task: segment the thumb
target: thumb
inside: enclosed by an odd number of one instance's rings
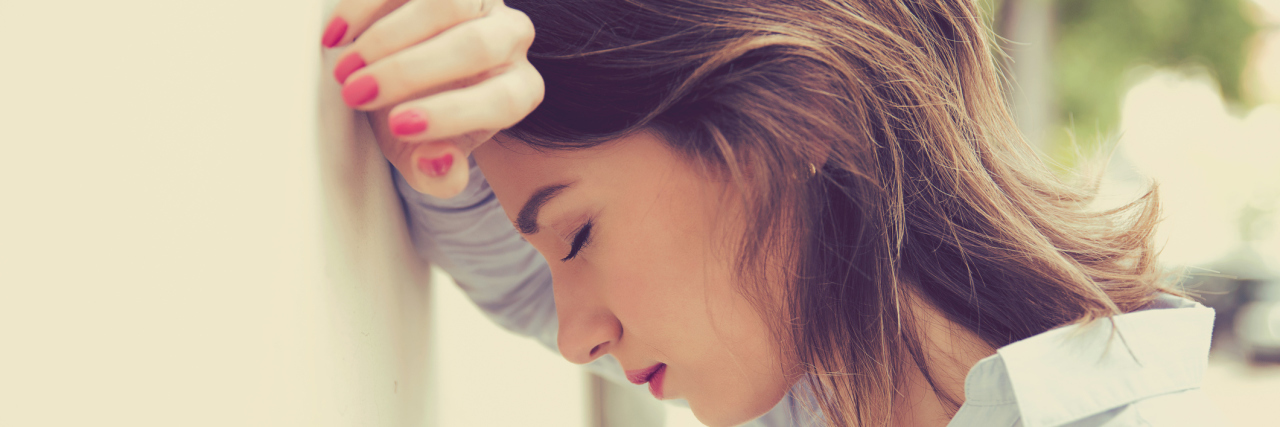
[[[451,198],[462,192],[468,184],[469,170],[467,155],[453,141],[440,141],[416,144],[403,166],[396,165],[412,188],[421,193],[444,199]]]
[[[414,190],[438,198],[450,198],[459,194],[467,187],[470,176],[468,158],[470,152],[497,133],[491,130],[475,131],[455,137],[441,140],[422,142],[405,142],[392,135],[386,123],[389,109],[375,112],[369,116],[379,147],[383,154],[400,173]]]
[[[490,130],[479,130],[445,140],[414,144],[409,156],[408,165],[413,168],[413,178],[407,180],[416,191],[439,198],[450,198],[459,194],[467,187],[470,175],[469,156],[478,146],[491,139],[497,132]],[[400,168],[401,174],[407,176],[405,172],[407,168]]]

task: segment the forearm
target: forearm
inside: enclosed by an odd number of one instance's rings
[[[555,313],[550,272],[543,258],[516,232],[478,169],[473,166],[467,189],[454,198],[442,199],[419,193],[412,189],[398,172],[393,172],[397,188],[405,203],[406,217],[415,248],[419,255],[439,266],[453,277],[463,291],[493,320],[501,326],[518,334],[534,337],[551,349],[555,349]]]

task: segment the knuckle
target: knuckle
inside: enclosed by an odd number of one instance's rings
[[[533,106],[531,109],[536,108],[543,101],[545,94],[545,84],[540,73],[530,65],[526,69],[527,78],[531,87],[533,102],[532,101]]]
[[[472,0],[473,6],[476,12],[476,16],[482,16],[488,13],[493,10],[495,5],[499,4],[502,0]]]
[[[496,65],[502,60],[503,55],[500,54],[500,43],[496,41],[492,35],[486,33],[478,26],[469,26],[463,39],[467,41],[463,46],[459,46],[463,53],[464,58],[468,58],[469,61],[482,67],[487,68]]]
[[[509,8],[505,8],[506,14],[510,21],[509,25],[518,40],[520,40],[525,47],[534,40],[536,31],[531,19],[523,12],[519,10]]]
[[[501,113],[503,117],[504,126],[511,126],[517,123],[526,115],[531,111],[531,104],[527,90],[523,90],[517,79],[504,80],[503,89],[500,95],[501,101]]]

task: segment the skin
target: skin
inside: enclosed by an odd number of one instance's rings
[[[592,149],[566,153],[539,153],[517,143],[485,143],[496,131],[517,123],[543,100],[543,79],[525,58],[535,33],[528,17],[498,1],[460,0],[343,0],[335,7],[328,29],[342,21],[348,27],[334,42],[345,60],[358,55],[367,65],[347,75],[334,74],[343,85],[372,78],[380,88],[375,98],[350,107],[367,112],[383,153],[417,191],[448,199],[466,187],[467,167],[455,167],[438,177],[417,166],[423,161],[451,156],[459,165],[477,144],[476,157],[510,219],[537,188],[550,183],[577,182],[544,208],[540,231],[526,236],[551,264],[560,328],[560,350],[568,360],[581,364],[610,353],[628,370],[667,363],[664,391],[667,398],[685,398],[701,421],[711,426],[741,424],[771,409],[799,377],[800,369],[780,351],[787,345],[771,339],[766,323],[732,284],[733,237],[746,232],[732,209],[740,203],[727,184],[671,152],[656,135],[640,134]],[[912,311],[923,321],[927,358],[940,388],[963,400],[963,377],[976,361],[994,352],[970,332],[946,320],[929,304],[915,304]],[[944,425],[948,415],[919,372],[904,379],[903,394],[893,409],[895,426]],[[415,134],[392,135],[389,117],[413,111],[429,125]],[[560,261],[567,254],[575,232],[587,218],[594,219],[591,243],[572,260]],[[773,299],[786,290],[777,287],[763,290]]]
[[[941,390],[961,402],[965,401],[964,382],[969,370],[982,359],[994,354],[996,349],[987,344],[971,331],[946,319],[936,307],[921,300],[918,296],[912,295],[912,315],[918,319],[925,342],[925,355],[935,381]],[[903,398],[892,407],[893,426],[945,426],[950,420],[950,414],[917,366],[917,370],[911,370],[903,382]]]
[[[538,219],[539,231],[524,236],[548,260],[554,279],[554,294],[560,326],[558,344],[564,358],[582,365],[609,353],[628,370],[643,369],[658,363],[667,363],[663,398],[685,398],[700,421],[713,426],[741,424],[770,410],[797,380],[767,327],[765,322],[732,283],[732,252],[723,243],[743,228],[730,208],[736,199],[726,182],[711,177],[671,150],[654,134],[638,134],[590,149],[568,152],[539,152],[519,143],[485,143],[473,155],[513,223],[522,205],[540,186],[570,182],[574,184],[545,204]],[[570,253],[575,234],[588,218],[593,222],[588,242],[572,260],[561,261]]]
[[[328,48],[338,50],[332,76],[342,85],[343,101],[356,110],[370,112],[372,126],[380,131],[379,142],[384,155],[397,168],[415,190],[441,198],[453,197],[467,184],[466,168],[454,168],[440,175],[434,167],[421,167],[447,158],[461,164],[475,145],[486,141],[499,130],[513,126],[536,108],[543,98],[544,86],[540,73],[528,62],[527,53],[536,32],[525,13],[509,8],[501,0],[342,0],[335,6],[321,41]],[[418,123],[413,126],[388,126],[392,123]],[[400,129],[402,133],[390,137],[392,128]]]
[[[544,205],[537,220],[538,231],[523,236],[548,260],[554,280],[554,292],[560,326],[558,344],[564,358],[582,365],[610,353],[628,370],[643,369],[658,363],[667,364],[663,398],[685,398],[700,421],[713,427],[744,423],[770,410],[800,378],[801,369],[769,332],[767,322],[742,294],[732,279],[733,238],[746,231],[735,208],[741,202],[729,183],[674,152],[655,134],[641,133],[588,149],[575,151],[540,151],[500,136],[476,149],[474,156],[513,224],[522,206],[541,186],[573,183]],[[974,363],[995,352],[973,333],[944,318],[934,307],[915,297],[912,312],[920,321],[926,342],[926,355],[940,388],[963,402],[965,376]],[[894,426],[943,426],[949,421],[949,413],[917,369],[909,374],[892,413]],[[573,259],[565,261],[577,233],[588,219],[593,223],[588,241]],[[772,299],[785,290],[776,286],[766,290]]]

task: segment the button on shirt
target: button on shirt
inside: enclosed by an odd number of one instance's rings
[[[1218,426],[1225,424],[1199,388],[1206,369],[1214,312],[1201,304],[1164,293],[1144,309],[1082,325],[1068,325],[1004,346],[971,368],[965,379],[965,402],[947,426],[955,427]],[[549,269],[544,258],[517,234],[477,167],[472,164],[469,186],[461,195],[445,200],[418,193],[392,167],[395,183],[405,203],[406,217],[417,252],[452,275],[464,292],[495,322],[513,332],[534,338],[555,352],[557,324]],[[762,427],[822,426],[822,414],[810,414],[800,409],[813,399],[802,380],[772,410],[745,426]],[[627,382],[619,364],[606,355],[586,367],[618,384],[640,388]]]

